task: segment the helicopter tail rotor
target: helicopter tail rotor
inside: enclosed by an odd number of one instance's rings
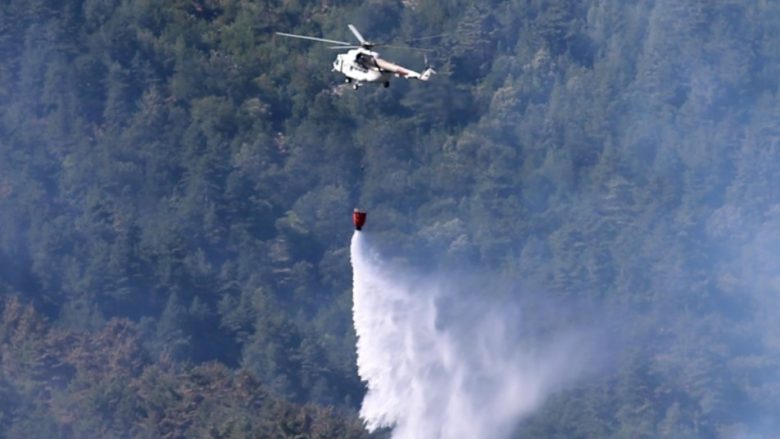
[[[420,80],[426,81],[430,79],[431,76],[437,73],[431,66],[428,59],[427,54],[424,54],[425,66],[424,70],[420,76]]]

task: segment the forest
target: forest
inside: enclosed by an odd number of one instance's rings
[[[512,438],[709,439],[760,439],[780,436],[780,67],[780,3],[763,0],[319,0],[5,0],[0,3],[0,438],[387,438],[390,432],[366,433],[357,413],[366,390],[357,373],[349,248],[353,207],[369,210],[366,231],[389,258],[427,270],[460,270],[517,280],[511,295],[535,294],[582,307],[582,321],[598,320],[611,348],[602,371],[554,394],[537,412],[519,421]],[[437,74],[427,82],[394,80],[389,88],[368,84],[355,91],[330,66],[337,52],[316,43],[279,38],[278,31],[351,41],[350,22],[372,41],[424,47]],[[425,63],[420,52],[378,48],[386,58],[420,71]],[[487,290],[478,292],[487,302],[504,293]]]

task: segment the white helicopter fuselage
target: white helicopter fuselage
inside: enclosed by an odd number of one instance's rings
[[[359,83],[377,82],[388,83],[395,73],[382,71],[377,64],[378,54],[369,50],[362,48],[356,48],[342,54],[338,54],[333,63],[333,70],[341,73],[346,76],[349,80]]]

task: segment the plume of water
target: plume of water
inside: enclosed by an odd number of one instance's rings
[[[357,335],[358,371],[368,388],[361,409],[361,415],[370,431],[391,426],[393,439],[443,439],[504,438],[510,435],[520,419],[539,407],[546,397],[577,376],[583,369],[578,363],[583,343],[574,335],[547,335],[543,337],[523,329],[521,311],[512,307],[481,304],[469,301],[461,303],[454,287],[446,287],[447,280],[434,277],[416,277],[384,264],[379,256],[368,248],[363,233],[355,233],[351,247],[353,274],[353,317]]]

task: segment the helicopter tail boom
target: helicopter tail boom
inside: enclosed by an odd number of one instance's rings
[[[374,60],[377,67],[383,71],[391,73],[396,76],[408,79],[416,79],[426,81],[429,79],[432,74],[436,73],[432,68],[428,68],[422,73],[417,72],[377,57]]]

